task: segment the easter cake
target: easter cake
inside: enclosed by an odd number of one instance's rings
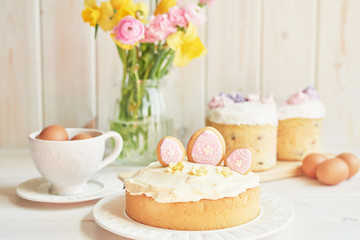
[[[185,155],[182,144],[172,138],[166,137],[159,142],[157,153],[159,160],[140,170],[124,181],[126,189],[126,212],[129,217],[137,222],[155,227],[176,230],[189,230],[194,231],[222,229],[241,225],[254,219],[260,214],[260,189],[258,176],[250,171],[254,166],[251,149],[243,148],[234,149],[225,154],[224,141],[216,129],[207,127],[196,132],[190,140],[188,146],[187,157],[189,161],[185,160]],[[224,161],[225,166],[219,166]]]
[[[321,132],[323,121],[326,111],[324,104],[320,101],[318,93],[314,87],[309,87],[301,91],[299,91],[287,99],[287,101],[278,107],[278,116],[279,120],[277,148],[277,158],[283,160],[301,160],[310,153],[317,152],[321,152]]]
[[[226,95],[222,94],[216,96],[209,102],[206,123],[207,126],[211,126],[217,129],[224,137],[228,151],[238,146],[248,146],[252,148],[256,157],[256,161],[254,169],[255,172],[267,170],[273,168],[276,164],[276,156],[277,128],[278,124],[276,104],[271,94],[268,98],[261,99],[259,94],[249,94],[246,98],[240,93]]]

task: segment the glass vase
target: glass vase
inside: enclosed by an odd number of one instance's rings
[[[148,80],[140,80],[135,84],[138,86],[129,87],[126,91],[123,87],[120,98],[116,101],[116,109],[114,119],[110,121],[110,126],[111,130],[118,132],[122,137],[124,141],[123,149],[117,160],[118,164],[126,166],[145,166],[152,162],[157,160],[156,153],[157,144],[163,136],[172,135],[173,123],[169,110],[168,101],[166,101],[166,96],[163,85],[164,83],[163,79],[157,80],[146,79]]]

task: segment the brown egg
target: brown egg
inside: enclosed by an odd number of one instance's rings
[[[305,157],[302,163],[302,169],[304,173],[308,176],[312,178],[316,178],[316,172],[318,165],[326,159],[326,156],[322,154],[316,153],[311,153]]]
[[[338,184],[346,179],[349,175],[349,168],[347,164],[342,159],[338,158],[333,158],[323,161],[318,167],[316,173],[318,180],[324,184],[329,185],[334,185]]]
[[[93,137],[87,134],[79,134],[75,135],[75,136],[70,139],[72,140],[80,140],[92,138]]]
[[[341,159],[345,161],[347,164],[349,168],[350,173],[348,178],[350,178],[356,174],[359,171],[360,165],[359,159],[354,155],[350,153],[342,153],[336,156],[336,157]]]
[[[37,138],[43,140],[61,141],[65,141],[69,140],[69,137],[67,132],[65,128],[61,126],[57,125],[50,125],[42,130],[40,134],[39,134]]]

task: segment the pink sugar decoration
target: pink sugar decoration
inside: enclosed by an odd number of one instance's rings
[[[231,104],[234,104],[234,101],[228,97],[224,95],[220,95],[222,96],[217,96],[213,97],[213,98],[208,104],[209,108],[219,108],[219,107],[223,108]]]
[[[260,94],[258,93],[256,94],[247,94],[249,95],[245,98],[249,101],[252,102],[260,102],[261,98],[260,100]]]
[[[297,93],[291,96],[290,97],[286,102],[287,104],[294,105],[300,105],[306,103],[308,100],[309,102],[309,97],[304,93],[302,91],[298,91]]]
[[[270,105],[276,105],[276,103],[274,99],[272,92],[267,98],[262,99],[262,103]]]

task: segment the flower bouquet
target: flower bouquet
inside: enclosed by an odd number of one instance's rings
[[[170,125],[165,102],[159,90],[163,77],[167,75],[172,65],[180,67],[187,65],[193,59],[206,54],[206,49],[197,34],[197,27],[203,25],[206,21],[204,7],[208,4],[212,4],[215,0],[202,0],[196,3],[179,4],[176,0],[167,0],[155,1],[156,8],[149,18],[149,9],[145,3],[135,3],[131,0],[118,0],[104,1],[97,5],[96,0],[85,0],[84,4],[85,8],[82,12],[82,19],[95,28],[95,38],[99,27],[104,31],[109,33],[114,42],[123,67],[121,91],[117,102],[115,119],[110,123],[111,129],[120,133],[124,139],[124,148],[120,157],[124,161],[128,160],[130,165],[143,165],[155,159],[156,142],[163,136],[170,134]]]

